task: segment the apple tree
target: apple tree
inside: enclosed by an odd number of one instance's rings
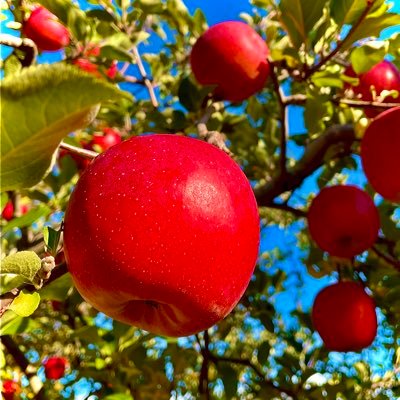
[[[86,0],[2,0],[5,18],[0,39],[4,48],[1,88],[1,206],[2,250],[1,273],[1,369],[3,399],[58,399],[63,398],[119,400],[160,399],[394,399],[400,397],[400,127],[400,32],[400,16],[383,0],[250,0],[252,13],[241,13],[240,21],[227,21],[209,27],[203,10],[189,11],[190,0]]]

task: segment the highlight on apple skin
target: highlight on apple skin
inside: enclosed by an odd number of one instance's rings
[[[80,178],[72,195],[65,215],[64,248],[68,267],[76,287],[82,296],[98,310],[115,319],[158,334],[169,336],[187,336],[208,328],[227,316],[241,298],[251,278],[257,258],[259,242],[259,218],[257,206],[251,186],[238,165],[226,154],[212,145],[196,139],[176,135],[156,134],[132,138],[114,146],[94,159]]]
[[[371,101],[375,100],[373,95],[374,91],[378,98],[384,90],[390,91],[391,90],[395,90],[399,92],[397,96],[388,96],[383,99],[383,103],[400,103],[400,72],[396,66],[389,61],[385,60],[374,66],[368,71],[358,76],[354,71],[351,66],[346,69],[345,75],[352,77],[359,77],[359,84],[355,86],[350,86],[355,94],[359,96],[364,101]],[[366,107],[364,110],[366,115],[370,118],[376,117],[378,115],[383,111],[372,107]]]
[[[387,110],[374,119],[367,128],[361,141],[361,154],[362,167],[369,182],[375,191],[391,202],[400,203],[400,106]]]
[[[69,45],[70,41],[70,34],[68,30],[59,20],[56,16],[44,7],[38,6],[32,12],[27,20],[23,23],[23,31],[24,35],[32,40],[40,51],[57,51]]]
[[[375,305],[374,301],[365,291],[362,285],[356,282],[346,281],[342,281],[326,287],[319,292],[314,302],[312,312],[312,319],[314,327],[321,337],[325,345],[329,350],[342,352],[353,351],[358,351],[371,345],[375,338],[377,333],[377,321]]]
[[[337,185],[323,188],[313,200],[310,206],[307,217],[309,230],[311,237],[322,250],[327,251],[330,255],[345,258],[351,258],[363,252],[373,245],[377,238],[380,225],[379,213],[372,199],[367,193],[355,186],[351,185]]]
[[[252,28],[243,22],[235,21],[227,21],[212,26],[197,40],[192,49],[190,60],[193,73],[198,82],[203,85],[216,85],[214,92],[215,98],[235,102],[239,102],[244,100],[261,90],[264,86],[270,73],[270,69],[267,59],[269,50],[263,38]]]

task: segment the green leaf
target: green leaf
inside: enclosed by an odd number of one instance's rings
[[[36,274],[40,270],[41,266],[41,260],[35,252],[31,251],[22,251],[8,256],[1,261],[1,274],[15,274],[24,277],[28,281],[34,283]]]
[[[21,291],[17,297],[13,301],[9,307],[9,309],[13,311],[18,315],[23,317],[27,317],[31,315],[35,311],[39,305],[40,301],[40,296],[37,292],[33,293],[26,293]]]
[[[102,47],[101,48],[101,57],[104,57],[110,60],[115,60],[128,62],[132,63],[133,62],[133,58],[132,54],[122,48],[116,46],[110,45],[106,45]]]
[[[225,394],[227,399],[230,399],[234,397],[237,393],[237,388],[238,384],[237,373],[235,369],[229,365],[227,364],[220,364],[222,365],[218,365],[218,371],[220,375],[224,385]]]
[[[287,31],[293,45],[298,50],[302,43],[306,43],[308,36],[315,24],[319,21],[323,14],[324,7],[327,1],[325,0],[281,0],[279,8],[280,8],[280,20]]]
[[[2,194],[1,192],[0,201],[0,208],[1,212],[3,210],[5,206],[8,201],[8,197],[7,193],[3,192]]]
[[[13,335],[23,333],[27,333],[39,328],[39,324],[31,318],[27,318],[19,316],[9,309],[0,319],[0,336],[7,335]]]
[[[43,287],[39,292],[42,299],[61,301],[65,300],[67,296],[69,291],[73,285],[71,275],[67,273],[62,275],[62,276]]]
[[[361,74],[366,72],[372,68],[376,64],[383,60],[387,52],[387,42],[373,41],[375,42],[370,42],[362,46],[355,48],[351,54],[350,59],[354,70],[357,74]]]
[[[136,0],[134,4],[134,7],[140,8],[146,14],[161,14],[165,9],[165,4],[161,2],[158,0]]]
[[[208,93],[210,93],[211,89],[209,86],[205,87],[200,87],[195,84],[189,77],[184,77],[181,82],[178,89],[178,95],[180,103],[189,111],[195,111],[199,110],[204,100]]]
[[[46,226],[43,230],[43,234],[44,240],[46,247],[46,251],[48,252],[55,257],[57,253],[58,246],[61,235],[61,229],[57,231],[52,228],[48,226]]]
[[[367,0],[331,0],[331,14],[334,20],[339,26],[339,28],[346,24],[350,24],[351,25],[358,21],[367,6]],[[374,5],[371,7],[370,14],[378,9],[384,4],[384,0],[375,0]]]
[[[131,98],[129,94],[121,91],[115,86],[81,71],[78,68],[58,63],[50,65],[42,65],[26,68],[19,74],[5,78],[1,83],[2,94],[1,111],[2,118],[1,125],[1,161],[2,165],[1,178],[2,190],[12,190],[32,186],[38,183],[50,168],[53,155],[63,137],[73,131],[84,127],[93,120],[98,110],[98,104],[104,101],[122,98]]]
[[[261,365],[263,365],[267,362],[271,348],[271,346],[268,341],[263,341],[265,342],[262,342],[258,349],[257,357],[258,361]]]
[[[29,226],[40,218],[45,217],[51,213],[51,209],[47,205],[41,204],[37,207],[32,209],[27,213],[21,216],[22,217],[15,218],[9,222],[4,226],[2,230],[3,234],[7,233],[15,228],[21,228]]]
[[[104,396],[104,400],[133,400],[133,397],[130,395],[122,393],[116,393],[114,394],[109,395],[105,397]]]

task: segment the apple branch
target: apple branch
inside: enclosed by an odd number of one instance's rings
[[[218,110],[218,106],[217,103],[212,103],[206,108],[204,113],[200,119],[196,123],[196,127],[200,138],[213,145],[214,145],[226,153],[231,156],[233,155],[225,143],[224,136],[221,132],[215,131],[209,131],[207,127],[207,123],[210,118],[214,112]]]
[[[153,86],[151,82],[148,77],[138,50],[136,46],[135,45],[132,49],[134,55],[136,59],[139,70],[140,73],[143,79],[144,83],[148,90],[152,104],[155,108],[159,106],[159,104],[155,94]]]
[[[367,5],[358,19],[353,25],[344,39],[338,41],[336,46],[334,50],[333,50],[319,61],[319,62],[310,68],[306,65],[305,73],[303,74],[302,79],[306,80],[307,79],[327,63],[341,51],[344,46],[350,39],[360,26],[361,24],[367,16],[372,7],[374,3],[374,0],[367,0]]]
[[[297,217],[301,218],[305,218],[307,216],[307,212],[304,210],[295,208],[288,205],[284,203],[282,204],[276,203],[272,203],[268,205],[268,208],[280,210],[288,212],[292,214]]]
[[[64,142],[61,142],[59,147],[66,150],[70,152],[78,155],[91,160],[97,157],[98,153],[90,150],[85,149],[68,144]]]
[[[209,335],[207,329],[204,332],[204,348],[201,344],[199,336],[196,333],[196,339],[200,347],[200,349],[203,359],[199,379],[199,393],[205,395],[205,400],[209,400],[210,398],[208,370],[209,366],[209,357],[210,353],[209,348]]]
[[[281,124],[280,145],[280,153],[279,172],[281,176],[286,176],[287,148],[287,144],[288,122],[287,111],[285,99],[286,97],[280,85],[277,75],[275,71],[274,64],[268,60],[270,68],[270,74],[274,88],[275,92],[277,96],[280,109],[280,115],[279,119]]]
[[[269,206],[276,197],[287,191],[292,191],[300,186],[305,178],[306,178],[328,161],[351,154],[351,148],[356,138],[354,130],[351,125],[334,125],[327,129],[325,133],[307,145],[303,156],[292,168],[288,169],[285,176],[278,175],[262,186],[255,188],[255,195],[259,206]]]
[[[400,272],[400,261],[397,260],[388,255],[383,252],[375,245],[371,247],[371,249],[377,256],[381,258],[387,263],[391,265]]]
[[[25,58],[22,60],[20,59],[22,65],[26,67],[32,64],[35,60],[37,56],[38,52],[36,45],[31,39],[27,38],[21,38],[8,34],[0,34],[0,44],[19,49],[25,53]]]

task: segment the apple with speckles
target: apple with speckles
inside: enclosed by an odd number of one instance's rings
[[[377,238],[380,225],[379,213],[373,201],[369,195],[358,187],[351,185],[334,185],[321,190],[313,200],[307,213],[308,226],[311,237],[322,250],[327,251],[330,255],[345,258],[351,258],[363,252],[373,245]]]
[[[267,60],[269,50],[263,38],[251,27],[243,22],[235,21],[227,21],[212,26],[198,38],[191,51],[190,60],[193,73],[198,82],[203,85],[215,85],[214,95],[215,99],[228,100],[234,102],[240,102],[260,91],[264,87],[271,70]]]
[[[361,152],[360,152],[363,169],[368,180],[373,188],[386,199],[395,203],[400,203],[400,107],[396,107],[386,111],[375,118],[367,128],[361,142]]]
[[[329,286],[321,290],[315,299],[312,311],[312,319],[314,327],[321,337],[325,345],[329,350],[342,352],[353,351],[358,351],[371,345],[377,333],[377,320],[374,300],[367,294],[360,283],[348,281],[342,281]]]
[[[178,135],[152,134],[129,139],[112,147],[94,159],[82,175],[68,204],[64,224],[64,248],[67,264],[75,285],[82,296],[98,310],[115,319],[157,334],[176,337],[194,334],[210,327],[228,315],[241,298],[251,278],[257,258],[259,242],[259,218],[257,206],[251,186],[239,166],[226,154],[214,146],[199,140]]]

